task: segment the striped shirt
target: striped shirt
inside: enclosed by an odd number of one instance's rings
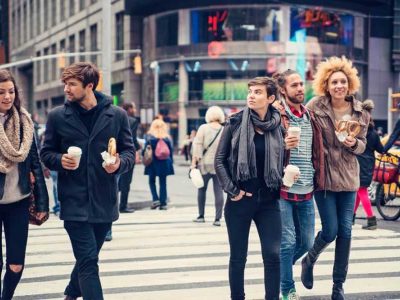
[[[294,194],[298,194],[302,195],[312,193],[314,188],[313,182],[314,174],[314,170],[312,160],[312,149],[313,133],[310,116],[308,112],[304,113],[302,117],[298,117],[293,114],[288,106],[284,103],[286,113],[289,119],[290,126],[301,127],[301,133],[299,146],[290,150],[290,155],[289,164],[298,166],[300,170],[300,177],[289,190],[286,190],[287,193]],[[296,199],[287,199],[289,200],[300,201]]]

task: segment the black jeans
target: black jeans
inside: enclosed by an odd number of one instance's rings
[[[132,168],[125,173],[121,175],[118,182],[120,194],[120,198],[119,209],[120,211],[125,209],[127,208],[128,200],[128,196],[130,191],[130,187],[132,180],[133,176],[134,168]]]
[[[252,220],[254,220],[260,238],[264,265],[264,271],[265,299],[270,300],[278,300],[280,287],[280,262],[281,230],[281,220],[279,204],[277,199],[266,199],[270,195],[262,190],[260,190],[251,197],[244,197],[239,201],[233,201],[228,197],[225,209],[225,217],[229,238],[230,248],[229,277],[231,296],[231,300],[241,300],[245,299],[244,286],[244,271],[247,258],[249,233]]]
[[[66,288],[64,294],[75,298],[82,296],[84,300],[103,300],[103,296],[101,284],[99,276],[98,260],[98,256],[105,239],[107,233],[111,227],[111,223],[94,223],[71,221],[65,221],[64,226],[70,238],[76,262],[70,278],[70,282]]]
[[[7,300],[12,298],[16,287],[22,275],[22,270],[18,273],[13,272],[9,267],[11,265],[20,265],[24,266],[28,234],[29,220],[29,199],[25,199],[14,203],[0,205],[0,284],[1,282],[1,274],[3,266],[2,239],[2,226],[4,226],[4,230],[6,246],[6,260],[7,264],[6,269],[6,273],[4,277],[4,281],[1,299]],[[0,285],[0,291],[1,289],[1,283]]]

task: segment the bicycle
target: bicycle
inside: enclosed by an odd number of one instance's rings
[[[385,154],[377,157],[374,173],[374,180],[379,182],[376,189],[375,199],[377,210],[384,220],[394,221],[400,218],[400,172],[399,167],[400,157],[390,153]]]

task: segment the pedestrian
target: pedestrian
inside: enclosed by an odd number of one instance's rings
[[[221,226],[220,220],[222,216],[222,210],[224,202],[223,195],[223,191],[216,174],[214,164],[216,151],[218,146],[222,131],[223,126],[222,125],[225,121],[224,113],[220,107],[216,106],[211,106],[207,111],[205,116],[206,124],[201,125],[198,130],[193,142],[193,155],[191,168],[199,168],[203,178],[204,186],[198,190],[198,206],[199,216],[193,220],[194,222],[203,223],[205,222],[205,208],[207,187],[210,180],[212,180],[215,200],[215,218],[213,224],[215,226]]]
[[[314,115],[303,105],[305,98],[305,90],[303,80],[298,72],[289,69],[281,73],[276,73],[274,77],[278,85],[282,100],[281,105],[277,106],[281,113],[282,123],[286,131],[285,143],[286,147],[285,165],[296,165],[300,171],[300,175],[297,181],[290,187],[282,186],[280,193],[280,207],[282,224],[281,261],[281,291],[283,300],[299,299],[295,286],[293,275],[293,266],[299,258],[303,256],[312,247],[314,236],[315,219],[314,204],[312,198],[315,187],[324,183],[323,172],[318,166],[324,166],[322,147],[322,140],[321,129],[315,121]],[[300,128],[300,136],[289,134],[292,128]]]
[[[396,123],[394,128],[388,140],[385,144],[383,150],[384,153],[387,153],[391,148],[398,140],[400,136],[400,118],[399,118]]]
[[[64,226],[70,238],[76,262],[69,281],[64,293],[66,299],[71,300],[76,298],[103,300],[103,294],[100,280],[98,263],[99,253],[111,224],[118,219],[118,195],[117,176],[131,170],[134,163],[135,152],[126,112],[122,109],[113,105],[109,97],[95,90],[99,81],[99,71],[95,65],[85,62],[79,62],[66,67],[63,72],[61,79],[64,84],[64,90],[67,99],[63,106],[56,107],[49,113],[41,155],[44,164],[50,169],[58,172],[58,192],[61,205],[60,217],[64,222]],[[115,138],[117,151],[115,163],[103,164],[101,153],[107,150],[111,138]],[[81,155],[80,160],[73,155],[67,153],[70,146],[81,148]]]
[[[134,164],[132,168],[125,173],[120,176],[119,180],[120,202],[119,209],[120,213],[133,213],[135,210],[128,207],[128,197],[133,176],[134,168]],[[136,105],[131,102],[127,103],[124,103],[122,107],[127,113],[131,132],[133,141],[136,151],[138,151],[141,147],[137,139],[137,131],[139,123],[138,119],[135,118],[136,110]],[[139,152],[136,152],[136,157],[135,161],[138,161]]]
[[[185,161],[189,161],[189,145],[191,141],[190,142],[190,138],[189,135],[186,135],[184,140],[183,141],[181,148],[182,149],[181,152],[184,156],[185,157]]]
[[[373,230],[377,228],[377,222],[376,217],[373,212],[369,195],[368,188],[372,182],[372,178],[375,165],[375,151],[383,154],[383,146],[380,140],[380,137],[375,129],[373,120],[371,116],[368,126],[366,148],[363,154],[357,155],[357,159],[360,166],[360,187],[357,193],[353,219],[353,225],[355,220],[357,210],[361,201],[364,211],[367,216],[367,224],[361,227],[365,229]],[[374,107],[373,100],[367,99],[362,103],[363,109],[367,111],[371,114]]]
[[[151,124],[148,132],[143,151],[145,151],[147,145],[150,145],[152,150],[152,163],[145,167],[144,174],[149,176],[149,185],[152,196],[152,202],[151,209],[159,208],[161,210],[167,210],[167,176],[174,175],[173,158],[173,148],[171,139],[168,133],[168,129],[166,123],[160,119],[154,119]],[[156,182],[156,177],[159,177],[159,193],[157,193]]]
[[[356,155],[363,153],[365,149],[367,126],[369,122],[369,113],[363,109],[361,103],[352,96],[359,89],[360,81],[356,69],[349,60],[344,57],[331,57],[318,65],[313,84],[314,93],[317,95],[306,105],[314,114],[317,122],[322,129],[323,143],[323,149],[325,157],[325,179],[324,186],[318,187],[314,194],[322,224],[322,230],[317,234],[313,246],[302,260],[302,270],[301,279],[305,287],[309,289],[313,288],[313,267],[318,257],[330,243],[336,240],[335,255],[333,271],[333,286],[331,300],[345,299],[343,287],[347,274],[351,242],[352,221],[356,192],[359,187],[359,168]],[[343,136],[339,125],[344,123],[345,127],[349,129],[350,121],[357,126],[354,130],[347,132],[345,138],[340,140]]]
[[[198,132],[194,129],[192,130],[191,131],[189,137],[189,141],[187,149],[189,157],[189,161],[192,161],[193,149],[193,142],[195,137],[197,133]]]
[[[236,300],[245,299],[244,284],[244,275],[248,246],[249,233],[252,221],[255,222],[261,243],[262,254],[264,265],[265,300],[279,300],[280,271],[281,218],[278,200],[282,179],[283,167],[284,145],[280,114],[278,110],[271,105],[276,99],[278,90],[274,80],[268,77],[256,77],[248,82],[247,106],[240,112],[231,116],[224,127],[215,158],[215,167],[218,178],[224,190],[228,195],[224,213],[228,234],[230,247],[229,276],[231,299]]]
[[[38,153],[36,140],[34,134],[34,124],[28,112],[22,107],[19,89],[13,76],[9,71],[2,69],[0,73],[0,235],[4,226],[6,257],[6,270],[3,282],[3,286],[1,290],[1,274],[3,266],[3,248],[0,243],[0,285],[1,299],[7,300],[12,299],[15,290],[21,278],[24,267],[28,234],[30,196],[32,192],[31,183],[31,173],[34,178],[34,193],[37,216],[39,220],[47,217],[49,208],[49,200],[43,172]]]

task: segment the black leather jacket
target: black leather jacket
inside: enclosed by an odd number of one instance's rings
[[[49,199],[42,168],[39,158],[39,156],[35,138],[33,138],[32,146],[26,160],[18,164],[19,177],[19,181],[18,183],[21,190],[22,194],[28,194],[31,192],[30,179],[30,173],[31,171],[35,178],[34,190],[36,209],[39,212],[49,212]],[[4,189],[6,174],[0,172],[0,199],[3,198],[4,193]]]

